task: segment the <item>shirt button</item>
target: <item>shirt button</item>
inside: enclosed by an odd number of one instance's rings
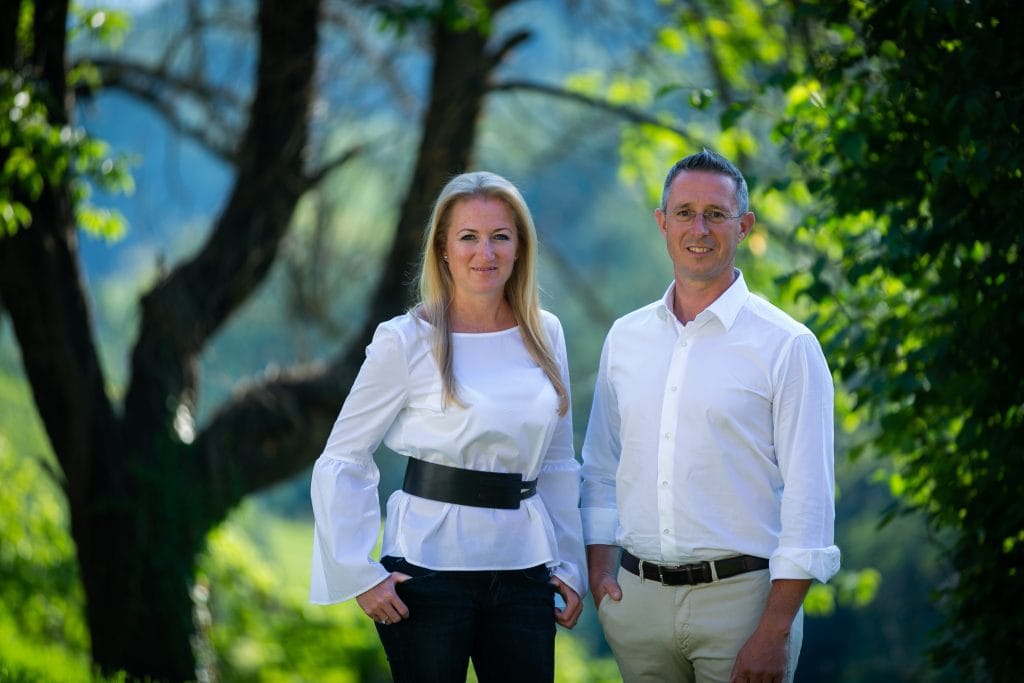
[[[678,387],[676,386],[672,386],[671,389],[672,393],[673,392],[677,391]]]
[[[664,529],[663,532],[663,534],[668,535],[670,534],[670,530],[668,529]]]
[[[661,484],[662,487],[667,487],[668,485],[668,481],[662,481]]]
[[[666,440],[671,439],[671,433],[667,432],[663,435]]]
[[[681,348],[682,347],[686,347],[687,346],[687,342],[686,340],[682,340],[680,343]]]

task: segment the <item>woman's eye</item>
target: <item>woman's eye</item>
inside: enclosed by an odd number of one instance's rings
[[[510,235],[502,233],[500,234],[496,234],[493,239],[500,240],[504,240],[506,241],[510,239]]]
[[[459,239],[463,241],[470,241],[475,239],[475,235],[469,234],[465,234],[459,237]]]

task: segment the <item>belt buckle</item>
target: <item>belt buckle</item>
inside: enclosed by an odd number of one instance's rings
[[[693,586],[701,583],[710,583],[714,580],[710,562],[701,562],[693,565],[688,565],[688,575]],[[699,568],[699,576],[694,577],[694,568]]]

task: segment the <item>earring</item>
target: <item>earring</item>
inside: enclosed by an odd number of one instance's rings
[[[446,262],[448,262],[448,256],[444,254],[443,259]]]

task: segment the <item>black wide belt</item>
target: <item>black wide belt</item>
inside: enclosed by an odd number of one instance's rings
[[[623,549],[620,560],[621,566],[643,580],[648,579],[667,586],[692,585],[711,582],[716,579],[723,579],[749,572],[769,568],[768,559],[747,555],[741,555],[718,560],[681,565],[664,565],[640,559]]]
[[[519,509],[520,501],[535,495],[537,484],[536,480],[524,481],[520,473],[502,473],[471,470],[432,463],[409,457],[402,489],[406,492],[419,497],[456,504],[479,507],[505,509]]]

